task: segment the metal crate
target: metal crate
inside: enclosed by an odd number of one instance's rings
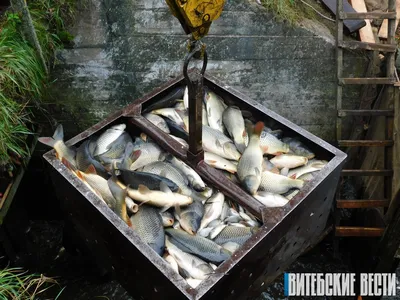
[[[217,170],[209,166],[203,161],[193,167],[206,182],[213,186],[263,220],[263,226],[229,259],[222,263],[213,274],[206,279],[195,289],[191,288],[169,265],[164,259],[154,252],[79,179],[56,158],[54,150],[47,152],[44,156],[51,166],[52,179],[66,217],[86,243],[98,263],[109,270],[113,270],[117,279],[135,299],[253,299],[308,247],[313,244],[325,228],[338,182],[341,169],[346,157],[344,153],[334,147],[219,81],[207,74],[204,79],[204,85],[217,93],[229,104],[233,104],[249,112],[258,120],[263,120],[268,127],[282,129],[285,136],[297,136],[320,158],[330,161],[285,207],[268,209]],[[66,145],[74,145],[114,124],[123,122],[127,124],[127,131],[132,134],[144,132],[157,142],[161,147],[185,161],[186,153],[181,144],[160,130],[141,115],[142,109],[165,96],[174,88],[185,84],[184,77],[178,77],[153,91],[68,141]]]

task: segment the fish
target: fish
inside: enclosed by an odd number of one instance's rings
[[[180,209],[177,205],[175,208],[175,214],[176,218],[179,222],[182,229],[188,233],[192,235],[196,234],[200,226],[200,224],[204,214],[204,207],[202,203],[198,201],[193,201],[193,203],[184,208]]]
[[[227,202],[228,201],[224,201],[220,216],[220,220],[224,220],[230,215],[229,206]],[[211,225],[210,223],[209,226]]]
[[[179,193],[175,193],[168,189],[168,186],[162,182],[163,190],[151,190],[144,185],[139,185],[138,189],[133,189],[128,187],[127,191],[129,197],[136,201],[150,205],[167,209],[174,206],[185,206],[191,204],[193,201],[191,197],[183,195]],[[122,188],[126,188],[126,186],[119,182],[119,184]],[[169,191],[165,191],[166,188]]]
[[[178,113],[174,108],[160,108],[162,109],[153,110],[152,113],[158,115],[168,118],[174,122],[178,125],[182,127],[184,127],[184,123],[181,117]]]
[[[124,183],[128,185],[134,189],[138,189],[139,185],[143,184],[151,190],[159,190],[161,189],[160,185],[162,181],[167,185],[172,192],[177,192],[179,188],[174,182],[167,178],[162,176],[150,173],[137,171],[133,171],[124,169],[120,169],[119,171]]]
[[[184,129],[184,128],[169,119],[165,119],[166,122],[169,128],[171,134],[176,137],[185,140],[187,143],[188,139],[188,134]]]
[[[64,135],[63,128],[62,124],[59,124],[56,129],[52,137],[42,137],[38,138],[38,141],[48,146],[53,147],[56,152],[56,156],[61,162],[64,159],[69,162],[72,166],[76,168],[77,166],[75,159],[76,154],[76,150],[74,147],[66,146],[64,142]]]
[[[114,212],[130,227],[132,226],[130,219],[127,213],[127,208],[125,200],[127,196],[127,189],[123,189],[116,183],[114,178],[110,178],[107,182],[112,195],[116,201]]]
[[[261,175],[261,179],[260,190],[263,190],[269,192],[278,194],[282,194],[288,191],[289,189],[294,188],[299,188],[299,189],[303,187],[304,183],[302,180],[294,179],[279,174],[275,174],[273,173],[268,171],[264,171]]]
[[[305,181],[309,181],[313,179],[314,177],[313,173],[308,173],[304,174],[298,177],[297,179],[299,179]]]
[[[313,160],[308,161],[308,163],[304,166],[297,168],[294,169],[289,171],[288,176],[294,178],[298,178],[303,175],[309,173],[319,171],[329,162],[322,160],[317,160],[313,159]]]
[[[202,195],[206,197],[207,199],[213,195],[214,191],[212,187],[208,186],[207,185],[202,193]]]
[[[237,251],[240,247],[241,245],[237,243],[232,242],[228,242],[221,245],[221,246],[232,253],[232,254]]]
[[[277,155],[284,153],[288,153],[289,151],[289,146],[281,141],[273,135],[264,130],[261,132],[260,139],[260,145],[262,150],[264,154],[268,154]]]
[[[207,228],[200,229],[198,230],[197,235],[204,237],[208,237],[210,233],[213,229],[213,227],[205,227]]]
[[[223,113],[226,108],[227,107],[222,99],[217,95],[213,92],[209,90],[206,90],[204,97],[204,101],[206,105],[207,116],[208,122],[210,127],[221,132],[222,134],[224,131],[224,126],[222,121],[222,117]]]
[[[177,110],[176,108],[176,111],[181,118],[183,122],[183,128],[188,134],[189,132],[189,119],[188,110]]]
[[[297,189],[292,189],[294,190],[289,190],[289,191],[283,194],[283,196],[289,200],[293,199],[299,192],[301,190]]]
[[[181,249],[171,242],[170,238],[166,237],[165,244],[166,248],[168,252],[176,261],[180,269],[185,270],[183,271],[193,278],[203,280],[208,276],[213,273],[212,267],[207,263],[201,259],[194,255],[185,252],[181,250]]]
[[[202,281],[203,280],[191,278],[186,278],[186,282],[193,288],[197,288],[197,287]]]
[[[109,149],[105,152],[104,153],[94,157],[105,165],[109,165],[113,166],[115,160],[116,161],[122,161],[125,150],[128,143],[132,143],[133,142],[131,137],[130,136],[127,132],[123,132],[109,147]]]
[[[182,146],[182,148],[184,148],[188,149],[189,147],[188,143],[183,139],[175,136],[171,134],[169,136],[179,142]]]
[[[174,218],[172,214],[170,212],[166,211],[161,213],[160,213],[162,218],[163,226],[166,227],[171,227],[174,223]]]
[[[260,135],[262,130],[264,126],[263,122],[259,122],[254,126],[254,130],[250,138],[250,141],[248,146],[243,153],[240,159],[237,167],[238,175],[239,179],[243,186],[249,193],[253,195],[256,193],[261,182],[261,176],[263,161],[263,153],[260,146]]]
[[[237,167],[235,164],[228,160],[214,153],[205,151],[204,154],[204,161],[209,165],[215,168],[219,169],[224,170],[234,175],[237,171]]]
[[[209,237],[211,238],[209,239],[213,239],[227,226],[229,225],[226,224],[221,224],[217,226],[213,228],[213,229],[210,233]]]
[[[264,191],[260,191],[253,197],[256,199],[260,202],[267,207],[281,207],[287,204],[289,200],[283,196],[279,194],[276,194]]]
[[[156,144],[152,143],[145,143],[134,149],[130,155],[128,161],[130,165],[129,168],[131,170],[136,170],[154,162],[158,162],[164,160],[166,155],[164,151]]]
[[[202,106],[202,125],[209,126],[207,114],[206,107],[203,101]]]
[[[184,104],[185,109],[189,109],[189,95],[188,86],[186,86],[184,90],[183,102]]]
[[[91,142],[90,140],[85,140],[78,148],[76,154],[76,165],[77,169],[83,172],[88,169],[89,165],[93,165],[96,170],[97,174],[103,177],[107,177],[108,176],[107,171],[102,164],[95,159],[93,157],[90,150],[90,146]]]
[[[273,173],[280,174],[280,172],[278,168],[269,160],[268,159],[267,157],[264,157],[263,170],[264,171],[269,171]]]
[[[141,239],[144,242],[150,246],[155,252],[161,256],[164,252],[165,241],[165,237],[164,230],[161,217],[157,209],[145,204],[140,207],[139,211],[130,218],[132,224],[132,228]]]
[[[154,162],[149,164],[145,166],[141,169],[142,172],[146,172],[158,175],[169,178],[172,181],[180,188],[182,194],[190,197],[197,201],[202,201],[206,200],[204,196],[198,193],[193,190],[188,186],[189,182],[187,177],[185,176],[177,169],[171,164],[167,162],[157,161],[159,162]]]
[[[255,227],[244,227],[230,226],[226,226],[214,239],[213,241],[218,244],[222,245],[228,242],[233,242],[238,244],[241,246],[255,233],[259,230]]]
[[[164,254],[163,258],[168,262],[174,271],[178,274],[179,274],[179,268],[177,262],[173,256],[169,254]]]
[[[234,160],[238,160],[241,155],[234,144],[233,141],[221,132],[208,126],[203,126],[202,133],[202,145],[205,151],[211,152],[220,156],[224,158]]]
[[[156,102],[146,107],[142,110],[145,113],[147,113],[154,110],[166,107],[170,107],[174,105],[176,102],[183,98],[184,94],[184,86],[180,86],[175,88],[169,93],[165,96]]]
[[[282,139],[282,142],[286,143],[289,147],[290,148],[290,152],[292,152],[296,155],[307,157],[307,159],[311,159],[315,157],[315,155],[310,149],[297,139],[292,137],[286,137]]]
[[[233,182],[239,185],[240,183],[240,182],[235,174],[231,173],[227,171],[222,171],[222,172],[225,176],[226,177]]]
[[[241,112],[239,108],[234,106],[230,106],[224,110],[222,118],[225,127],[232,138],[239,152],[243,153],[246,147],[246,142],[247,134],[243,117]]]
[[[201,178],[194,170],[181,160],[171,155],[168,158],[172,165],[180,171],[186,176],[190,185],[197,191],[204,191],[205,188],[205,184]]]
[[[160,129],[166,133],[170,133],[169,127],[168,126],[165,120],[160,116],[155,114],[149,113],[143,115],[146,119],[152,123]]]
[[[283,154],[281,155],[275,156],[274,158],[270,159],[270,162],[280,169],[285,168],[291,169],[294,168],[305,165],[308,161],[306,157],[288,154]]]
[[[109,150],[113,142],[117,140],[120,135],[123,134],[125,129],[126,129],[126,125],[124,124],[119,124],[111,127],[101,134],[97,140],[96,141],[96,146],[93,155],[95,157],[106,152],[108,150]]]
[[[88,184],[95,192],[101,196],[101,197],[112,210],[114,211],[116,206],[116,201],[112,194],[108,185],[108,184],[107,180],[97,174],[95,169],[93,165],[90,165],[88,169],[84,172],[77,170],[76,171],[77,176]]]
[[[226,260],[231,256],[230,252],[223,248],[219,245],[212,241],[206,238],[199,236],[195,235],[191,235],[181,230],[172,229],[172,228],[165,229],[165,233],[169,238],[171,242],[183,251],[189,253],[193,254],[208,262],[219,263]]]
[[[135,213],[139,210],[139,206],[135,203],[134,202],[131,198],[127,197],[125,199],[125,203],[127,208],[130,212],[134,214]]]
[[[209,227],[214,228],[223,223],[223,221],[221,219],[217,220],[218,219],[211,221],[208,226]],[[223,203],[226,204],[226,201]]]
[[[205,202],[204,209],[204,214],[200,224],[199,230],[200,230],[208,226],[210,222],[219,218],[221,214],[225,198],[225,197],[221,192],[217,192]]]
[[[281,139],[283,134],[283,131],[281,129],[273,130],[265,126],[264,128],[264,132],[265,131],[276,137],[277,139]]]

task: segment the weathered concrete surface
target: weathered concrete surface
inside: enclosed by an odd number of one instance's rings
[[[176,19],[172,16],[163,0],[113,0],[90,2],[77,18],[75,27],[70,30],[76,36],[74,49],[63,49],[58,55],[60,61],[53,72],[55,82],[49,106],[58,120],[64,124],[68,135],[75,134],[165,82],[181,73],[187,38]],[[229,0],[220,18],[212,24],[209,34],[204,40],[207,45],[209,60],[207,73],[215,76],[297,124],[328,141],[335,141],[335,79],[336,69],[333,38],[327,29],[311,21],[304,22],[302,27],[292,28],[284,23],[275,22],[271,14],[267,13],[263,7],[247,1]],[[359,55],[349,53],[345,62],[348,77],[362,76],[367,60]],[[345,92],[345,105],[349,108],[355,107],[358,97],[358,89],[352,88]]]

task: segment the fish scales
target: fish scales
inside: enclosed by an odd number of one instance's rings
[[[253,227],[241,227],[231,226],[227,226],[214,238],[214,242],[221,245],[230,242],[236,243],[240,245],[243,245],[257,230],[257,228]]]
[[[171,163],[157,161],[144,166],[142,170],[140,171],[150,173],[165,177],[171,180],[172,181],[180,187],[185,186],[187,189],[188,183],[188,179],[183,176],[180,171],[170,164]]]

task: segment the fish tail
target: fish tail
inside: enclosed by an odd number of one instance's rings
[[[254,127],[253,134],[258,135],[256,136],[260,136],[262,131],[263,131],[264,127],[264,123],[260,121],[261,122],[257,122]]]
[[[39,136],[38,141],[46,145],[54,148],[55,144],[56,141],[51,137],[40,137]]]

